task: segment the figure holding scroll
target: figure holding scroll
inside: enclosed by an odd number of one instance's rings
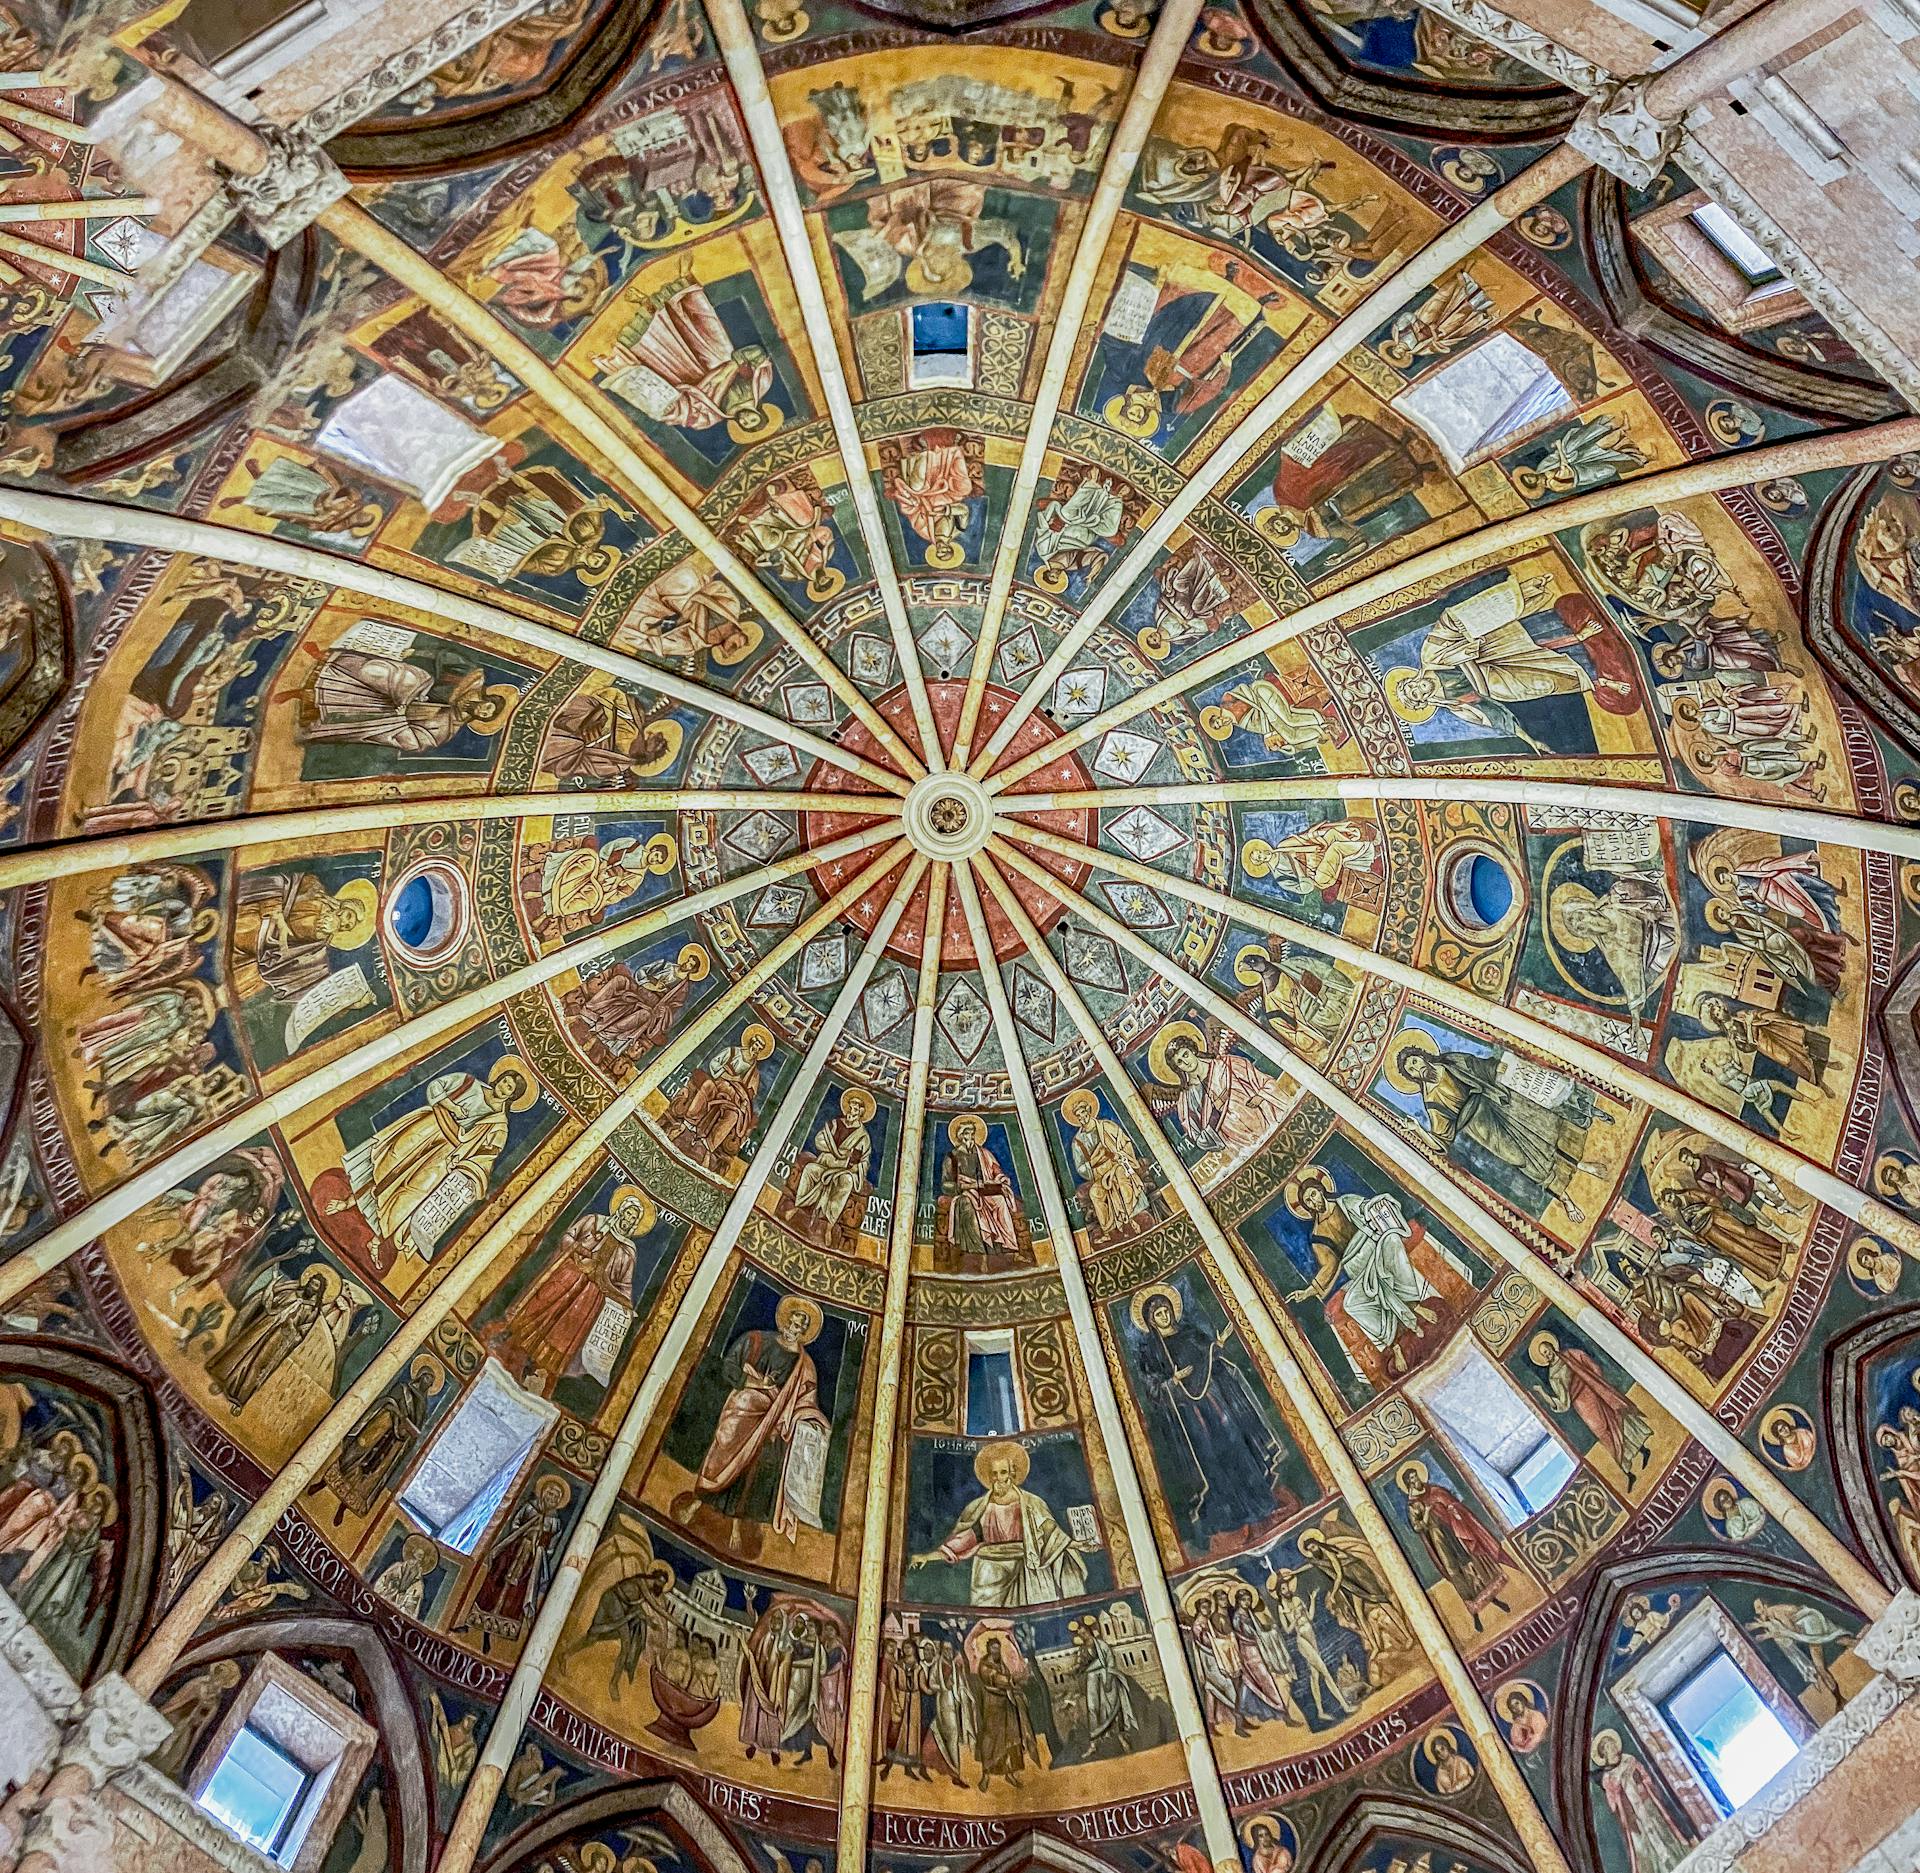
[[[429,1261],[458,1216],[485,1196],[493,1166],[509,1140],[509,1114],[526,1110],[538,1095],[531,1073],[516,1056],[498,1060],[485,1084],[462,1070],[440,1074],[428,1083],[424,1105],[379,1127],[362,1143],[345,1152],[345,1176],[352,1195],[325,1202],[323,1215],[357,1211],[372,1239],[369,1246],[378,1266],[387,1267],[396,1253],[413,1253]]]
[[[1575,1223],[1586,1215],[1569,1194],[1576,1175],[1604,1175],[1606,1166],[1584,1156],[1591,1123],[1612,1121],[1589,1090],[1553,1069],[1537,1066],[1506,1050],[1496,1057],[1441,1047],[1426,1031],[1408,1027],[1397,1036],[1389,1051],[1388,1079],[1397,1089],[1420,1096],[1426,1128],[1451,1159],[1473,1172],[1522,1209],[1537,1216],[1556,1200]]]
[[[526,1388],[549,1397],[558,1381],[606,1364],[593,1356],[592,1344],[605,1340],[617,1351],[632,1321],[638,1240],[650,1231],[658,1215],[650,1198],[637,1185],[624,1185],[614,1194],[610,1215],[591,1210],[575,1219],[564,1232],[554,1257],[486,1335],[489,1348]]]
[[[821,1309],[805,1296],[787,1296],[777,1305],[773,1333],[756,1328],[740,1334],[727,1349],[722,1368],[728,1389],[691,1492],[673,1505],[676,1518],[688,1522],[703,1497],[728,1522],[728,1549],[741,1552],[743,1524],[771,1527],[791,1545],[803,1520],[818,1527],[817,1455],[823,1452],[832,1427],[819,1407],[817,1370],[806,1349],[824,1325]]]

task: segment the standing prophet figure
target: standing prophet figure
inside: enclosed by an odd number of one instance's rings
[[[739,1550],[743,1523],[768,1526],[792,1544],[804,1519],[817,1526],[816,1505],[793,1495],[795,1445],[803,1435],[824,1442],[831,1426],[819,1407],[818,1374],[808,1348],[823,1326],[822,1310],[805,1296],[786,1296],[776,1307],[774,1332],[756,1328],[740,1334],[727,1349],[721,1368],[729,1388],[690,1494],[675,1504],[676,1519],[689,1521],[701,1496],[728,1522],[728,1547]]]

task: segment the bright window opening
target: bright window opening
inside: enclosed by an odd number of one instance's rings
[[[236,1732],[198,1798],[200,1806],[250,1845],[271,1858],[280,1858],[303,1798],[314,1778],[312,1772],[249,1724]]]
[[[992,1343],[1008,1336],[969,1335],[968,1342],[966,1405],[966,1432],[973,1436],[1008,1435],[1022,1428],[1014,1376],[1011,1345]]]
[[[1723,1650],[1716,1650],[1662,1702],[1664,1713],[1683,1741],[1723,1811],[1730,1814],[1745,1803],[1798,1754],[1798,1744],[1733,1659]]]
[[[401,1494],[400,1505],[439,1544],[461,1554],[473,1553],[543,1434],[558,1415],[552,1405],[521,1390],[495,1362],[489,1361],[476,1383],[446,1422]]]
[[[914,305],[910,311],[911,383],[915,388],[939,384],[970,385],[973,377],[971,308],[961,303],[935,302]]]
[[[1458,1457],[1510,1528],[1547,1508],[1564,1489],[1577,1470],[1574,1458],[1499,1367],[1468,1337],[1463,1337],[1454,1353],[1415,1394],[1451,1451]]]
[[[1742,276],[1752,289],[1787,285],[1781,270],[1768,254],[1744,232],[1720,204],[1710,203],[1691,211],[1691,221],[1714,247]]]

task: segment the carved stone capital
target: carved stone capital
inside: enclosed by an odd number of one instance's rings
[[[272,248],[282,248],[316,219],[327,207],[347,194],[351,184],[323,149],[305,133],[269,124],[258,126],[257,133],[273,152],[267,166],[257,174],[228,176],[225,188],[247,218]]]
[[[97,1680],[87,1691],[79,1713],[64,1742],[62,1763],[85,1769],[95,1787],[102,1787],[118,1772],[147,1757],[170,1737],[172,1723],[152,1707],[119,1673],[111,1673]]]
[[[1681,120],[1662,120],[1646,108],[1644,78],[1616,81],[1590,99],[1568,132],[1568,144],[1636,189],[1649,187],[1674,153],[1682,129]]]
[[[1920,1686],[1920,1594],[1903,1588],[1858,1642],[1855,1650],[1864,1663],[1902,1686]]]

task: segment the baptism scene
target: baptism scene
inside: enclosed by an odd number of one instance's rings
[[[1909,1873],[1920,1864],[1920,386],[1920,13],[1896,0],[0,0],[0,1873]]]

